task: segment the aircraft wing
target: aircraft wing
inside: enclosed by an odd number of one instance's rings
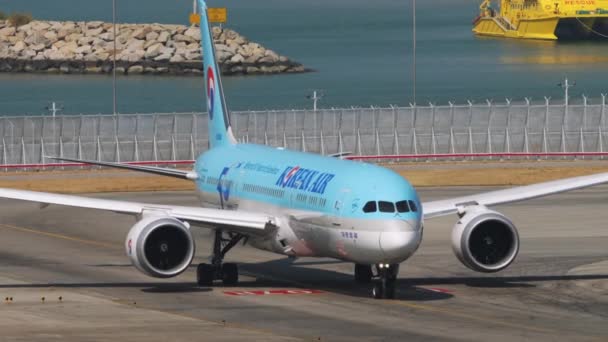
[[[218,228],[237,233],[260,236],[265,235],[276,228],[277,222],[275,217],[259,213],[180,206],[162,205],[93,198],[78,196],[0,188],[0,198],[14,199],[40,203],[42,208],[52,204],[82,208],[95,209],[109,211],[137,216],[148,212],[152,213],[156,212],[173,217],[180,220],[186,221],[193,225],[208,228]]]
[[[588,187],[606,183],[608,183],[608,173],[601,173],[592,175],[576,177],[546,182],[500,190],[443,200],[433,201],[423,203],[423,208],[424,218],[427,219],[446,215],[458,212],[458,208],[474,204],[490,206],[521,201]]]
[[[127,163],[120,163],[96,161],[74,159],[70,158],[47,157],[48,156],[44,158],[46,158],[55,160],[64,161],[87,164],[96,165],[114,168],[125,169],[133,171],[143,172],[166,176],[184,179],[194,180],[198,179],[198,175],[194,172],[181,170],[157,167],[142,165],[134,165]]]

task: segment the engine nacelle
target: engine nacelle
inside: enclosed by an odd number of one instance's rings
[[[136,268],[147,275],[158,278],[168,278],[176,276],[185,271],[192,262],[195,252],[195,243],[187,224],[169,216],[152,215],[146,216],[135,224],[128,233],[125,246],[127,254]]]
[[[453,228],[452,233],[452,245],[454,253],[463,264],[474,271],[488,273],[497,272],[509,266],[517,256],[519,249],[519,236],[516,228],[512,222],[505,216],[484,206],[477,205],[468,207],[463,215]]]

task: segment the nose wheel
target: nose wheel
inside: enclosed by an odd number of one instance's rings
[[[212,286],[215,280],[221,280],[225,286],[232,286],[238,284],[238,268],[237,264],[231,263],[223,263],[223,259],[228,252],[230,250],[244,238],[244,236],[240,234],[229,234],[226,238],[221,230],[216,230],[214,240],[212,260],[211,264],[202,263],[197,266],[197,282],[198,286]]]
[[[378,279],[373,285],[372,290],[372,297],[376,299],[395,299],[395,291],[397,275],[399,270],[399,264],[377,264],[376,267]]]

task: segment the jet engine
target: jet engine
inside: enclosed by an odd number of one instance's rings
[[[477,205],[466,207],[464,213],[460,213],[460,219],[452,229],[452,245],[454,253],[463,264],[474,271],[488,273],[498,272],[509,266],[517,256],[519,248],[519,238],[517,230],[513,223],[505,216],[484,206]]]
[[[168,216],[153,216],[146,216],[135,224],[128,233],[125,246],[127,254],[136,268],[148,276],[159,278],[168,278],[176,276],[185,271],[192,262],[195,252],[195,244],[188,224]]]

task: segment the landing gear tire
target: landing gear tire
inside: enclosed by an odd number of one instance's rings
[[[198,286],[211,286],[213,285],[213,281],[215,277],[215,268],[211,265],[202,263],[197,266],[197,282]]]
[[[232,286],[237,284],[238,282],[238,268],[237,264],[231,263],[226,263],[222,265],[222,280],[224,285],[227,286]]]
[[[378,273],[378,281],[374,283],[372,290],[372,297],[376,299],[395,299],[396,281],[399,269],[399,265],[380,264],[376,266]]]
[[[212,264],[199,264],[197,268],[197,285],[206,287],[211,286],[215,280],[221,280],[225,286],[232,286],[238,284],[238,268],[237,264],[231,263],[223,263],[223,260],[228,251],[240,242],[245,236],[238,234],[225,234],[220,230],[216,230],[213,245]]]
[[[378,282],[374,284],[372,290],[372,297],[375,299],[383,299],[384,297],[384,293],[382,284],[379,282]]]
[[[370,265],[355,264],[355,280],[357,283],[368,284],[371,282],[373,277],[372,266]]]

